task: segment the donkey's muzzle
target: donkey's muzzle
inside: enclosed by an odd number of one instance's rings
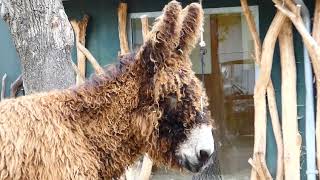
[[[182,165],[188,170],[194,173],[200,172],[206,165],[207,163],[208,165],[209,160],[211,157],[213,153],[209,151],[201,150],[198,157],[198,161],[197,162],[193,162],[188,159],[189,158],[184,158],[182,161]]]

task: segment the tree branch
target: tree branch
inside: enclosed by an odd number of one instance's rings
[[[99,64],[97,61],[90,52],[90,51],[81,44],[79,43],[77,43],[77,49],[78,47],[80,51],[85,55],[92,65],[94,69],[97,74],[104,74],[104,70],[103,69]]]
[[[260,74],[255,87],[254,93],[255,115],[255,134],[254,153],[253,160],[256,161],[261,160],[260,166],[261,165],[265,176],[260,178],[272,179],[272,178],[266,166],[265,156],[266,146],[266,99],[265,97],[267,90],[268,85],[271,80],[270,78],[273,58],[274,49],[277,37],[281,29],[281,27],[285,19],[285,16],[278,12],[275,16],[266,35],[263,45],[261,56],[261,63]],[[251,175],[251,179],[258,179],[257,174],[253,169]]]
[[[242,9],[248,25],[249,29],[249,31],[252,37],[254,42],[255,54],[255,59],[257,64],[260,64],[261,52],[261,43],[256,26],[254,18],[248,6],[247,0],[240,0]]]
[[[296,6],[295,8],[289,10],[281,7],[277,4],[276,3],[276,7],[284,14],[289,17],[292,22],[301,36],[309,54],[311,58],[312,64],[316,79],[317,93],[318,97],[319,97],[320,87],[320,51],[318,43],[310,34],[306,28],[303,21],[301,16],[300,15],[300,6]],[[318,98],[317,99],[316,123],[317,150],[318,149],[319,151],[320,143],[320,98]],[[320,153],[318,150],[317,154],[318,162],[318,170],[320,170],[319,163]],[[316,29],[314,29],[314,32],[316,32]]]
[[[85,82],[85,78],[80,71],[76,64],[72,61],[71,60],[72,66],[78,77],[76,84],[79,85]]]
[[[317,164],[318,172],[320,172],[320,116],[319,110],[320,112],[320,97],[319,93],[320,91],[319,78],[317,78],[317,103],[316,126],[316,140],[317,158]],[[314,21],[313,28],[313,37],[317,43],[318,44],[320,44],[320,0],[316,0],[315,3]]]
[[[89,17],[88,15],[84,15],[83,19],[79,21],[74,20],[70,21],[75,33],[76,37],[76,41],[80,43],[85,46],[85,42],[86,30],[89,19]],[[86,65],[86,61],[85,63],[86,57],[77,47],[77,61],[78,67],[76,68],[80,71],[77,72],[77,77],[76,84],[79,84],[83,82],[83,77],[85,77]]]
[[[22,74],[10,85],[10,96],[11,98],[15,98],[16,97],[19,90],[23,87],[23,83]]]
[[[282,79],[281,86],[281,92],[282,103],[282,112],[282,130],[283,136],[284,158],[284,166],[285,178],[292,180],[296,179],[300,179],[300,159],[301,137],[299,133],[297,113],[297,102],[296,79],[296,65],[294,53],[293,38],[292,25],[287,17],[283,25],[282,30],[279,35],[279,41],[281,60],[281,75]]]

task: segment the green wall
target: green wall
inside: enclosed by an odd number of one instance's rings
[[[86,45],[90,51],[99,62],[102,65],[107,65],[105,64],[116,62],[116,58],[119,50],[118,25],[117,12],[118,0],[67,0],[69,1],[64,1],[64,5],[66,13],[69,17],[69,19],[78,19],[82,18],[84,14],[89,14],[90,18],[87,30]],[[92,68],[90,64],[88,66],[87,73],[93,73]]]
[[[2,78],[5,73],[7,74],[7,78],[6,85],[7,83],[6,89],[8,94],[9,87],[12,82],[20,75],[20,68],[19,59],[13,43],[12,40],[7,24],[0,18],[0,69],[0,82]],[[1,83],[0,83],[0,87],[2,86]]]

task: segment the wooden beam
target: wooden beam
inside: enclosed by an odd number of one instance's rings
[[[120,55],[126,54],[130,52],[130,51],[128,43],[127,35],[126,31],[127,17],[127,3],[120,3],[118,9],[118,23],[119,23],[118,27],[119,31],[120,49]]]

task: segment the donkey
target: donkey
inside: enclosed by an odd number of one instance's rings
[[[198,38],[203,19],[203,11],[199,4],[194,3],[182,10],[181,4],[173,0],[164,8],[162,16],[158,18],[146,41],[137,53],[130,57],[124,57],[128,63],[111,74],[95,76],[82,85],[63,90],[58,90],[5,100],[0,103],[0,179],[118,179],[126,168],[139,158],[143,153],[148,153],[154,162],[178,169],[186,169],[192,172],[200,171],[214,151],[214,140],[211,132],[212,128],[207,98],[203,88],[191,68],[190,53]]]

